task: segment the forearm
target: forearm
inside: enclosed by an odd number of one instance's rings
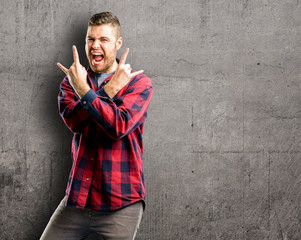
[[[95,93],[91,90],[80,100],[83,106],[87,111],[91,117],[108,135],[114,139],[119,139],[133,131],[137,127],[145,120],[147,110],[152,94],[152,87],[149,79],[147,77],[147,82],[132,85],[130,89],[126,89],[124,93],[117,98],[113,96],[115,100],[112,100],[107,93],[104,88],[101,89]]]
[[[79,100],[78,96],[70,84],[68,80],[67,75],[64,80],[62,82],[60,86],[60,91],[58,97],[58,103],[59,111],[60,115],[68,128],[73,132],[75,132],[80,133],[92,120],[90,117],[89,113],[83,108],[81,103]]]
[[[112,99],[122,88],[116,84],[113,83],[115,82],[109,81],[104,87],[104,89],[108,96]]]
[[[74,90],[80,99],[84,97],[89,90],[91,89],[89,85],[87,83],[85,84],[75,85],[75,84],[72,86]]]

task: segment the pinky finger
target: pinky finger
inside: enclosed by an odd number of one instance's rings
[[[131,74],[131,78],[136,76],[144,72],[144,70],[140,70],[140,71],[135,72]]]

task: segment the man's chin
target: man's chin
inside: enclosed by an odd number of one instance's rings
[[[94,63],[96,62],[90,61],[89,62],[90,67],[92,70],[93,71],[97,73],[105,73],[112,72],[115,70],[113,69],[112,71],[112,67],[114,63],[115,59],[113,61],[103,60],[99,63],[97,64]]]
[[[90,68],[91,68],[93,72],[99,73],[103,73],[105,69],[104,68],[103,66],[97,66],[90,64]]]
[[[93,72],[98,73],[102,73],[103,72],[102,69],[98,69],[90,66]]]

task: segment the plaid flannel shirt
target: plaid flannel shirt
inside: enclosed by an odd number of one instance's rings
[[[111,99],[106,93],[103,88],[106,83],[111,79],[113,75],[109,76],[97,89],[97,82],[93,81],[93,71],[88,67],[88,81],[91,88],[83,98],[79,99],[69,82],[66,76],[61,83],[58,97],[59,111],[62,118],[69,129],[74,133],[71,152],[73,164],[70,173],[66,191],[67,198],[66,205],[72,207],[83,209],[88,208],[96,210],[116,210],[138,201],[144,201],[145,197],[145,191],[142,156],[143,154],[143,147],[142,136],[147,115],[147,111],[152,94],[152,84],[150,79],[144,74],[140,74],[130,80],[130,82]]]

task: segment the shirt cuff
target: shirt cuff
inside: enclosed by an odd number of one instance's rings
[[[80,101],[83,107],[87,109],[87,108],[91,107],[92,103],[98,96],[91,88],[84,96],[84,97],[81,98]]]
[[[106,97],[110,99],[110,98],[105,91],[104,88],[102,88],[98,91],[96,92],[100,95],[98,96]]]

